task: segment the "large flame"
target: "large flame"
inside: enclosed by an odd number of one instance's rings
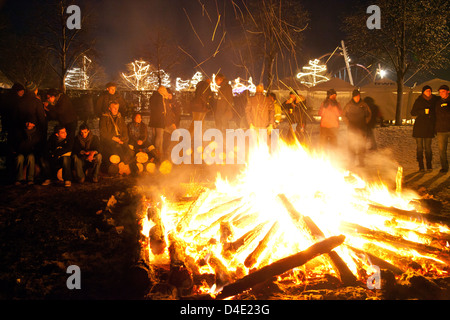
[[[395,208],[405,211],[416,210],[410,203],[420,197],[415,193],[393,190],[381,182],[369,183],[351,173],[336,166],[333,161],[322,155],[314,154],[298,145],[288,145],[280,141],[277,150],[270,153],[266,145],[260,145],[251,152],[245,170],[235,179],[228,181],[218,176],[214,188],[206,188],[194,202],[171,203],[161,198],[161,219],[167,242],[170,235],[184,244],[186,257],[195,262],[196,272],[217,274],[219,266],[231,277],[239,278],[270,263],[303,250],[320,240],[318,236],[296,224],[286,205],[286,199],[299,214],[310,218],[322,233],[323,237],[345,234],[346,242],[335,250],[359,280],[364,270],[366,276],[371,273],[374,263],[370,257],[374,256],[397,266],[405,261],[415,261],[428,270],[444,270],[448,262],[447,258],[448,248],[436,244],[435,239],[449,239],[450,231],[446,226],[409,219],[401,219],[376,208]],[[308,274],[328,272],[334,274],[333,266],[322,258],[317,258],[306,266]],[[170,259],[167,250],[158,257],[151,255],[150,260],[155,263]],[[152,225],[151,221],[143,221],[143,233],[147,236]],[[362,237],[358,229],[371,230]],[[320,263],[313,263],[316,259],[322,259]],[[255,254],[259,245],[262,250]]]

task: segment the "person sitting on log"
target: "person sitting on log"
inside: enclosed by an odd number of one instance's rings
[[[26,176],[28,185],[34,185],[35,166],[35,162],[38,157],[42,134],[38,131],[34,120],[29,120],[20,128],[15,128],[11,132],[11,153],[14,159],[16,174],[16,180],[15,185],[21,185],[25,181],[24,172],[25,167],[27,172]]]
[[[62,169],[62,178],[64,182],[65,187],[71,187],[72,176],[71,155],[72,147],[67,137],[67,132],[65,126],[57,125],[54,130],[54,133],[49,137],[47,145],[47,160],[49,166],[45,165],[44,173],[45,171],[47,178],[42,185],[46,185],[50,184],[50,177],[52,178],[57,177],[58,170]]]
[[[142,122],[142,114],[138,112],[133,115],[132,121],[127,125],[128,131],[129,140],[128,145],[136,152],[149,152],[148,148],[150,147],[150,143],[147,126]]]
[[[98,136],[94,135],[86,123],[80,125],[78,134],[75,138],[72,153],[75,171],[79,182],[83,183],[86,177],[85,172],[86,169],[92,169],[92,182],[97,183],[100,168],[102,161],[102,155],[100,152],[100,141]]]
[[[100,133],[101,151],[102,155],[107,159],[111,159],[110,157],[114,155],[119,157],[121,162],[127,165],[131,164],[134,158],[134,152],[129,148],[128,144],[129,142],[128,129],[124,118],[119,111],[119,103],[116,101],[111,101],[109,107],[109,111],[102,114],[99,124]]]

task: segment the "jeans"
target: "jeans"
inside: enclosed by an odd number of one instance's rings
[[[425,151],[425,157],[428,170],[432,168],[432,138],[416,138],[417,150],[416,152],[417,156],[417,160],[419,164],[419,169],[424,169],[424,161],[423,156]]]
[[[85,170],[88,168],[92,168],[92,178],[97,180],[100,169],[102,161],[102,155],[99,153],[94,156],[94,160],[92,162],[86,161],[88,160],[84,157],[80,157],[76,155],[73,155],[74,164],[74,168],[78,179],[84,179],[85,177]]]
[[[24,179],[24,164],[27,169],[27,180],[32,182],[33,180],[34,182],[35,166],[35,158],[34,154],[29,154],[25,156],[22,154],[18,154],[15,159],[16,169],[16,181],[23,181]]]
[[[448,170],[449,168],[447,153],[448,143],[450,135],[450,132],[438,132],[437,135],[439,151],[441,166],[443,170]]]
[[[332,128],[320,127],[320,145],[323,151],[329,148],[337,148],[338,146],[338,138],[339,128]]]

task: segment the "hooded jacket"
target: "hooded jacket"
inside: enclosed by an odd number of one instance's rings
[[[436,103],[435,111],[436,117],[436,132],[450,132],[450,96],[445,99],[439,98]]]

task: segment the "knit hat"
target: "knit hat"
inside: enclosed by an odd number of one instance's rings
[[[25,90],[24,86],[19,83],[13,83],[15,84],[11,87],[11,91],[12,90],[16,92],[23,90]]]
[[[449,87],[446,85],[442,85],[439,89],[438,91],[443,90],[450,91]]]
[[[27,82],[25,86],[26,90],[29,91],[33,92],[37,89],[37,85],[33,82]]]
[[[352,94],[352,97],[355,97],[360,95],[360,91],[356,89],[355,89]]]
[[[432,92],[432,90],[431,86],[427,85],[422,88],[422,92],[423,94],[426,90],[430,89]]]
[[[337,93],[334,89],[330,89],[327,91],[327,95],[328,97],[334,94],[338,94]]]
[[[114,82],[109,82],[106,84],[106,88],[113,87],[117,87],[117,84]]]

